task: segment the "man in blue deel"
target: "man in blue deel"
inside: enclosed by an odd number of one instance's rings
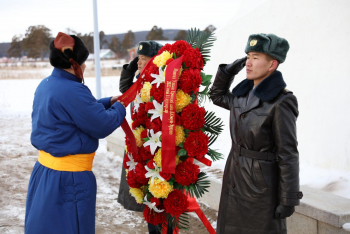
[[[117,96],[96,100],[87,86],[83,84],[83,73],[86,66],[85,62],[89,53],[83,42],[77,37],[59,33],[55,39],[50,44],[50,63],[54,68],[52,74],[41,82],[36,90],[33,104],[31,144],[39,150],[39,157],[34,167],[29,183],[26,206],[25,229],[25,234],[86,234],[95,233],[96,180],[92,170],[93,159],[98,146],[99,139],[106,137],[122,124],[126,113],[122,103],[117,102]]]

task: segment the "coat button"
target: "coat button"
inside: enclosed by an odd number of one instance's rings
[[[236,139],[238,140],[239,143],[241,140],[241,138]]]
[[[239,164],[238,161],[235,161],[235,165],[238,165]]]
[[[245,114],[242,114],[241,116],[242,120],[245,116]]]
[[[235,186],[235,184],[231,184],[231,187],[234,188]]]
[[[300,200],[301,198],[302,200],[303,194],[302,192],[298,192],[297,195],[297,196]]]

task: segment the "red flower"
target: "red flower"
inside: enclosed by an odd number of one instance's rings
[[[141,139],[146,138],[148,137],[146,128],[145,130],[142,131],[140,137],[141,135]]]
[[[153,102],[147,102],[145,105],[145,111],[148,113],[149,110],[154,109],[155,109]]]
[[[175,181],[184,186],[189,186],[190,184],[194,184],[198,179],[198,175],[200,171],[199,166],[195,165],[196,164],[191,163],[186,160],[186,161],[179,163],[176,168],[175,173]]]
[[[165,83],[161,83],[157,89],[157,84],[153,84],[151,89],[150,91],[150,95],[153,96],[154,100],[155,100],[159,103],[162,103],[164,99],[164,91]]]
[[[147,167],[151,169],[155,169],[154,162],[153,158],[152,160],[149,160],[147,164]]]
[[[164,212],[158,213],[153,210],[151,210],[147,207],[149,206],[145,206],[145,208],[143,212],[143,215],[146,221],[146,222],[150,223],[154,225],[158,225],[163,223],[166,222],[166,217]]]
[[[176,113],[175,114],[175,121],[176,125],[181,125],[181,116]]]
[[[165,173],[161,172],[159,173],[161,177],[168,181],[169,180],[172,178],[172,174],[170,173]]]
[[[147,69],[148,70],[145,70],[143,74],[144,74],[144,77],[142,74],[142,77],[140,78],[144,79],[144,82],[152,82],[155,78],[152,77],[151,74],[159,74],[159,70],[157,66],[151,61],[150,63],[151,63]]]
[[[195,49],[191,48],[186,49],[183,54],[184,56],[184,62],[186,66],[186,67],[194,69],[203,69],[204,66],[203,57],[200,52],[198,48]]]
[[[198,69],[191,69],[191,68],[183,71],[179,80],[178,84],[179,88],[183,90],[185,92],[190,94],[192,90],[195,94],[198,88],[201,84],[202,82],[202,78],[200,74],[200,70]]]
[[[172,47],[172,45],[167,43],[168,44],[166,44],[159,50],[157,55],[159,55],[163,53],[165,51],[170,51]]]
[[[136,175],[136,176],[138,180],[141,185],[146,185],[148,182],[149,178],[146,178],[145,175],[147,172],[147,171],[144,166],[143,163],[138,163],[135,168],[135,170],[129,171],[128,174],[131,172],[135,171]]]
[[[129,169],[129,165],[128,167],[126,163],[130,161],[129,156],[128,158],[128,154],[126,154],[124,155],[123,164],[125,169]]]
[[[173,44],[172,45],[170,52],[171,53],[175,53],[179,58],[182,54],[183,56],[184,51],[190,48],[192,48],[190,44],[183,40],[179,40],[177,41]]]
[[[173,190],[163,202],[163,204],[165,208],[165,212],[168,213],[169,213],[173,216],[179,217],[179,216],[187,210],[188,205],[187,196],[180,191],[178,190]]]
[[[158,209],[161,204],[161,200],[159,198],[153,197],[150,199],[151,204],[152,203],[157,203],[155,204]]]
[[[190,132],[183,145],[185,150],[187,151],[188,156],[197,158],[201,158],[208,152],[208,148],[209,138],[207,135],[200,131],[196,131],[198,132]]]
[[[181,118],[182,124],[185,129],[194,130],[199,130],[205,123],[205,119],[204,117],[206,112],[204,108],[202,107],[200,107],[196,104],[189,104],[188,106],[184,108],[181,114]]]
[[[171,58],[167,60],[165,65],[167,66],[168,65],[173,61],[175,60],[172,58]]]
[[[152,118],[148,118],[148,122],[147,120],[146,125],[147,129],[153,129],[155,134],[156,132],[157,134],[157,132],[162,130],[162,122],[159,117],[157,118],[152,121],[150,119]]]
[[[150,146],[147,146],[146,149],[143,145],[142,147],[138,148],[138,152],[141,156],[143,160],[143,161],[147,161],[148,160],[153,159],[154,156],[150,153]]]
[[[126,180],[127,178],[127,182],[129,186],[129,187],[134,188],[140,188],[142,185],[138,179],[138,177],[134,170],[132,170],[128,172],[127,175]]]
[[[138,111],[133,113],[131,117],[132,121],[133,119],[134,121],[132,124],[132,129],[134,129],[140,126],[141,125],[146,125],[147,119],[147,112],[145,110],[145,105],[144,103],[140,103],[139,106]]]

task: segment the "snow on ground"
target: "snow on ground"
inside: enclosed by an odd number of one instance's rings
[[[39,79],[33,79],[31,80],[0,80],[0,183],[0,233],[23,233],[24,227],[25,207],[27,188],[31,172],[38,156],[38,151],[30,144],[31,121],[30,116],[35,89],[41,80]],[[142,213],[129,211],[125,210],[117,201],[122,164],[121,157],[111,152],[107,151],[106,140],[101,140],[95,157],[93,171],[96,177],[98,186],[96,212],[96,234],[129,233],[148,233],[147,225],[143,218]],[[104,77],[102,80],[102,96],[118,95],[118,83],[119,77]],[[191,230],[185,231],[181,231],[181,233],[206,233],[204,226],[195,215],[190,215]],[[217,212],[204,204],[200,204],[203,211],[215,229],[216,225]],[[95,94],[95,79],[91,78],[86,78],[86,83]]]

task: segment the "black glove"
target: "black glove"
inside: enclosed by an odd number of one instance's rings
[[[278,219],[283,219],[287,217],[289,217],[294,213],[295,209],[295,207],[294,206],[290,206],[278,205],[275,212],[275,218]]]
[[[138,57],[135,57],[129,64],[126,69],[131,72],[136,72],[138,69],[138,65],[137,63],[139,59]]]
[[[232,63],[227,65],[226,64],[225,71],[226,73],[230,75],[235,75],[237,74],[244,68],[246,60],[247,60],[247,57],[243,57],[245,58],[238,59]]]

